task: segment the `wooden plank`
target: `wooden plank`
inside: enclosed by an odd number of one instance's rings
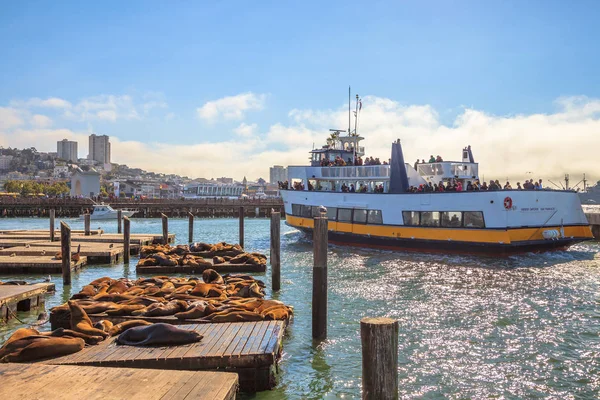
[[[23,285],[0,285],[0,303],[10,303],[17,302],[36,296],[42,295],[55,290],[55,285],[52,283],[37,283],[39,284]]]
[[[254,354],[258,353],[258,347],[263,339],[269,325],[270,324],[260,324],[258,332],[255,332],[251,340],[249,340],[245,346],[242,351],[243,354]]]
[[[243,348],[251,336],[252,332],[256,329],[258,330],[256,322],[250,324],[245,324],[243,328],[229,347],[226,352],[234,356],[239,356]]]
[[[156,399],[176,398],[185,399],[230,399],[231,392],[237,390],[238,378],[235,373],[196,371],[154,370],[142,369],[92,367],[36,364],[1,364],[0,369],[2,380],[0,387],[0,396],[3,400],[56,398],[73,399],[131,399],[135,398]],[[189,382],[194,383],[188,390],[180,391]],[[174,397],[169,395],[181,393]]]
[[[54,259],[54,255],[38,256],[26,256],[4,257],[0,257],[0,273],[11,274],[17,274],[40,273],[46,274],[51,273],[62,273],[62,261]],[[87,264],[87,257],[82,256],[78,262],[71,262],[71,269],[74,270],[78,269]]]
[[[221,337],[217,339],[218,342],[209,353],[206,354],[206,356],[224,356],[225,351],[240,330],[243,325],[232,323],[229,328]]]

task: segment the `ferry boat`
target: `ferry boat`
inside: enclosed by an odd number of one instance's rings
[[[424,192],[409,192],[409,188],[432,184],[462,183],[463,189],[479,180],[479,165],[475,161],[470,146],[463,149],[460,161],[447,161],[416,164],[416,168],[404,162],[400,139],[392,144],[390,163],[382,165],[366,165],[328,166],[338,160],[351,161],[366,154],[360,144],[361,138],[355,131],[345,136],[339,136],[339,129],[324,147],[310,151],[311,166],[288,166],[288,183],[283,185],[281,191],[288,225],[309,233],[313,227],[313,218],[320,215],[320,208],[325,207],[328,220],[328,236],[331,243],[402,250],[479,253],[514,253],[566,248],[573,244],[594,238],[576,192],[568,190],[507,190]],[[342,191],[342,187],[354,187],[354,192]]]
[[[103,204],[94,204],[90,216],[90,220],[104,220],[117,219],[118,215],[118,211],[114,209],[109,205]],[[122,209],[121,211],[122,217],[130,217],[138,211],[136,210]],[[84,219],[84,215],[80,215],[80,219]]]

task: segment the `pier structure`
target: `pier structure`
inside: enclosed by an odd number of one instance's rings
[[[586,211],[585,214],[590,225],[593,234],[595,239],[600,240],[600,212],[596,212]]]
[[[56,286],[52,283],[39,283],[35,284],[18,285],[8,284],[4,284],[0,285],[0,322],[13,318],[17,311],[30,311],[39,307],[45,303],[45,295],[49,292],[54,292]]]
[[[244,207],[245,217],[269,217],[272,209],[285,215],[282,198],[251,199],[202,198],[200,199],[149,199],[139,200],[117,199],[112,200],[106,199],[97,202],[103,202],[117,210],[128,209],[134,209],[138,211],[133,218],[160,218],[162,214],[171,217],[188,217],[188,212],[199,218],[222,217],[234,218],[238,216],[240,207]],[[83,215],[93,207],[94,201],[86,198],[80,199],[66,199],[8,198],[0,198],[0,217],[50,217],[54,213],[55,218],[76,217]]]

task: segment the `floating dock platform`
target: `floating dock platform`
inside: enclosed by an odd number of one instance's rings
[[[237,375],[232,373],[197,371],[160,371],[144,369],[87,367],[34,364],[0,364],[0,376],[2,380],[0,387],[0,398],[7,400],[48,399],[130,399],[141,398],[149,400],[170,399],[235,400],[238,383]]]
[[[39,284],[21,285],[0,285],[0,321],[5,321],[11,318],[18,311],[29,311],[38,307],[45,303],[45,298],[46,292],[55,292],[55,285],[52,283],[37,283]]]
[[[96,263],[109,264],[113,264],[122,261],[124,253],[124,249],[123,244],[115,244],[103,243],[87,242],[81,245],[81,250],[80,255],[86,257],[88,264]],[[60,242],[37,242],[26,246],[12,247],[0,251],[0,260],[4,257],[14,254],[17,256],[27,256],[54,255],[61,250]],[[78,244],[72,244],[72,253],[77,252]],[[139,250],[139,245],[135,247]]]
[[[181,329],[196,330],[205,337],[198,343],[174,346],[144,347],[117,345],[115,336],[95,346],[86,347],[78,353],[53,359],[43,360],[39,363],[57,365],[100,366],[154,369],[163,370],[208,370],[237,373],[239,377],[240,391],[253,392],[272,389],[276,384],[277,361],[281,354],[284,322],[280,321],[261,321],[257,322],[181,325]]]
[[[188,265],[178,266],[136,266],[136,273],[147,274],[161,274],[174,273],[197,274],[201,273],[207,269],[213,269],[219,273],[249,273],[253,272],[258,273],[262,273],[266,272],[266,265],[238,264],[222,263],[220,264],[214,264],[211,266],[194,266]]]
[[[49,255],[29,256],[16,256],[12,257],[9,255],[0,257],[0,273],[9,274],[28,274],[32,273],[51,274],[62,273],[62,260],[56,259],[54,254],[47,254]],[[71,261],[71,270],[77,270],[86,265],[87,265],[87,257],[81,256],[79,262]]]

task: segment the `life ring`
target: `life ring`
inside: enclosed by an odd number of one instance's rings
[[[504,200],[504,208],[508,210],[512,208],[512,199],[510,197],[506,197]]]

